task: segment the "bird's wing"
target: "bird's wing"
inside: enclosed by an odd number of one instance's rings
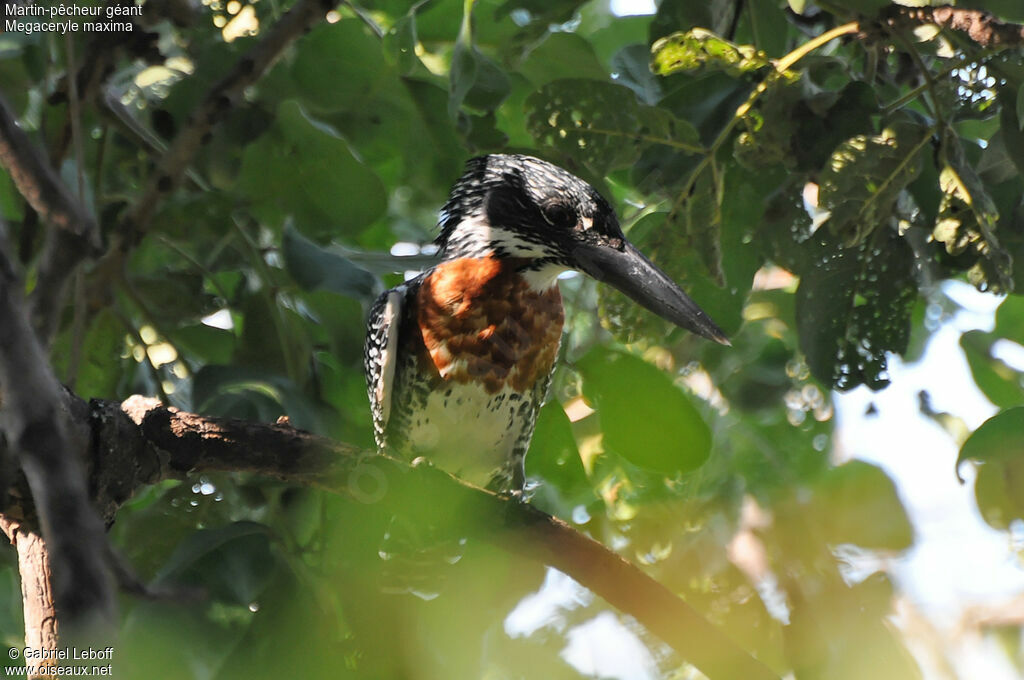
[[[385,442],[385,430],[390,414],[394,378],[397,361],[398,341],[402,315],[405,286],[400,286],[382,294],[374,303],[369,314],[367,326],[368,330],[364,348],[364,366],[374,428],[375,439],[379,448],[383,449]]]

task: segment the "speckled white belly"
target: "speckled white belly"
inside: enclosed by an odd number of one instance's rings
[[[506,386],[496,394],[488,394],[481,384],[476,382],[458,383],[454,381],[444,388],[430,393],[425,406],[412,417],[407,439],[413,456],[424,456],[436,466],[474,484],[486,485],[498,470],[508,462],[524,427],[529,425],[524,420],[523,396]]]

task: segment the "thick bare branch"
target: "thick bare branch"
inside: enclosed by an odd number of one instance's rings
[[[158,163],[147,186],[122,220],[122,232],[128,235],[129,242],[146,228],[160,200],[169,194],[180,182],[190,162],[213,128],[241,99],[246,88],[254,84],[281,55],[286,48],[323,18],[337,0],[300,0],[266,32],[247,54],[238,61],[227,75],[214,85],[188,119]]]
[[[103,525],[89,502],[80,452],[88,449],[88,439],[82,437],[81,423],[73,425],[65,401],[42,348],[28,321],[18,279],[11,261],[7,258],[6,241],[0,232],[0,382],[4,387],[3,407],[0,414],[9,450],[17,457],[28,484],[51,559],[55,600],[61,621],[72,629],[88,625],[111,624],[114,612],[114,588],[107,564],[108,549]]]
[[[25,634],[24,642],[26,647],[43,650],[56,650],[58,646],[58,624],[52,591],[50,561],[45,542],[37,530],[21,522],[0,516],[0,529],[8,538],[17,551],[22,594]],[[55,659],[50,662],[43,665],[56,665]]]
[[[892,5],[888,10],[885,18],[890,25],[897,28],[931,24],[966,34],[972,41],[984,48],[1020,46],[1024,44],[1024,25],[1002,22],[989,12],[948,6],[932,7],[911,7]]]
[[[91,406],[93,422],[102,424],[94,439],[98,442],[95,485],[102,490],[107,484],[117,484],[117,492],[106,496],[104,512],[111,512],[130,495],[133,486],[205,471],[244,471],[334,490],[363,503],[385,503],[391,512],[421,513],[424,509],[400,502],[424,493],[443,501],[445,507],[436,510],[448,516],[470,518],[473,526],[459,527],[479,539],[560,569],[622,611],[634,617],[711,678],[743,678],[750,680],[778,678],[772,671],[745,652],[684,601],[628,561],[562,522],[524,503],[472,487],[430,466],[416,466],[294,429],[286,424],[268,425],[230,419],[204,417],[162,406],[158,400],[134,397],[121,404],[96,401]]]

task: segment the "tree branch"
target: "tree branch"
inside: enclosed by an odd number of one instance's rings
[[[215,471],[249,472],[333,490],[363,503],[386,503],[390,512],[422,515],[425,509],[400,502],[426,493],[444,506],[431,510],[451,517],[470,518],[471,526],[459,527],[474,537],[561,570],[623,612],[631,615],[711,678],[769,679],[779,677],[742,649],[675,594],[611,550],[530,505],[473,487],[431,466],[416,466],[278,424],[269,425],[231,419],[206,417],[165,407],[157,400],[135,396],[122,403],[95,401],[90,404],[92,422],[98,425],[93,487],[100,490],[103,512],[110,516],[139,486],[192,473]]]
[[[58,623],[54,603],[49,555],[44,541],[38,531],[22,523],[4,516],[0,518],[0,528],[17,551],[22,594],[25,633],[24,642],[26,647],[42,650],[56,650],[58,646]],[[40,665],[56,666],[56,659],[44,661]]]
[[[17,118],[0,92],[0,163],[7,170],[19,191],[33,209],[47,222],[80,238],[83,243],[99,248],[99,236],[95,221],[61,181],[40,150],[17,124]]]
[[[45,345],[49,344],[67,279],[78,263],[92,252],[99,252],[100,234],[92,216],[62,182],[47,160],[41,148],[35,146],[17,124],[16,117],[4,98],[0,94],[0,163],[9,173],[22,196],[43,220],[58,228],[49,232],[41,263],[37,286],[33,291],[31,303],[33,325]]]
[[[932,7],[911,7],[892,5],[883,14],[884,20],[894,28],[911,28],[918,25],[931,24],[966,34],[971,40],[983,48],[1024,46],[1024,25],[1002,22],[989,12],[948,6]]]
[[[51,559],[56,608],[62,623],[76,631],[100,624],[107,627],[112,622],[114,613],[114,588],[107,564],[108,549],[103,525],[90,504],[79,452],[88,449],[87,429],[74,425],[41,345],[30,327],[19,288],[20,283],[6,254],[6,239],[0,231],[0,382],[4,387],[3,407],[0,415],[9,450],[16,455],[26,478]]]
[[[160,200],[167,196],[180,182],[191,160],[207,138],[211,130],[242,98],[245,89],[255,83],[291,43],[304,34],[335,6],[337,0],[299,0],[234,66],[230,72],[212,87],[190,117],[159,161],[146,187],[122,220],[122,231],[130,242],[145,230]]]

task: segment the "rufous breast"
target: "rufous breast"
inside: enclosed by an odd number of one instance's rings
[[[418,292],[418,324],[429,359],[442,379],[460,382],[479,381],[491,395],[507,384],[518,392],[524,392],[532,388],[536,381],[550,372],[557,354],[564,317],[560,294],[556,284],[542,291],[532,289],[518,271],[524,261],[485,257],[481,258],[461,258],[441,263],[423,281]]]

